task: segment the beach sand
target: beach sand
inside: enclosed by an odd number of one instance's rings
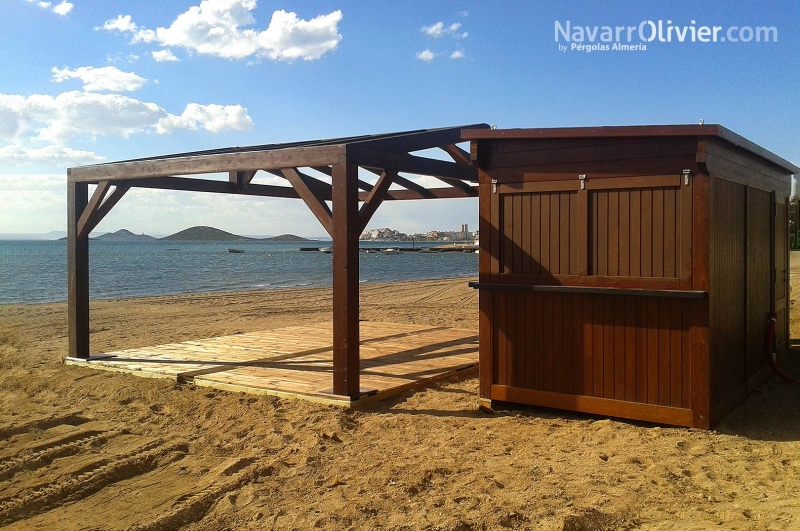
[[[190,529],[382,529],[479,530],[486,529],[607,530],[800,529],[800,388],[772,378],[711,431],[694,431],[522,406],[487,414],[477,411],[477,378],[448,381],[356,411],[273,397],[237,394],[60,364],[67,349],[65,304],[0,306],[0,526],[9,529]],[[91,302],[93,353],[330,320],[331,290],[323,288],[229,294],[209,294]],[[477,294],[461,279],[362,286],[362,319],[423,324],[477,329]],[[782,363],[794,375],[800,375],[800,349]],[[800,294],[800,259],[792,260],[794,294]],[[792,313],[792,337],[800,337],[800,312]]]

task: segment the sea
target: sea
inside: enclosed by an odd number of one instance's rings
[[[90,299],[107,299],[212,292],[224,292],[322,286],[332,285],[332,255],[316,251],[300,251],[301,247],[328,247],[331,242],[273,242],[255,241],[233,242],[187,242],[165,241],[131,242],[91,241],[90,246]],[[67,299],[67,241],[0,241],[0,304],[60,302]],[[478,255],[474,253],[453,252],[433,253],[404,252],[396,255],[375,254],[360,252],[360,283],[368,283],[477,276]],[[365,247],[408,247],[409,242],[364,242]],[[229,253],[228,248],[243,249],[244,253]]]

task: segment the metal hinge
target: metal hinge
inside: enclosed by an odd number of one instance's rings
[[[681,172],[684,177],[684,185],[687,186],[689,185],[690,178],[692,174],[690,169],[685,169]]]
[[[585,189],[585,185],[586,175],[584,174],[579,174],[578,178],[580,181],[580,188],[581,190]]]
[[[492,194],[497,193],[497,186],[498,182],[497,179],[493,179],[491,180],[492,188]]]

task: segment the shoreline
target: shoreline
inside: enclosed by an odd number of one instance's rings
[[[108,298],[90,298],[90,305],[97,303],[128,302],[151,301],[168,298],[174,298],[179,300],[192,298],[203,299],[215,297],[246,296],[250,297],[260,294],[271,294],[287,292],[318,290],[332,290],[332,284],[325,285],[264,288],[258,288],[250,290],[216,291],[191,292],[187,293],[169,293],[163,294]],[[477,281],[478,275],[459,277],[444,277],[409,280],[401,280],[374,282],[364,281],[359,283],[360,290],[366,288],[370,290],[382,287],[412,284],[416,283],[447,282],[463,281],[465,285],[471,281]],[[0,302],[0,310],[14,306],[35,307],[66,305],[67,299],[62,300],[41,302]]]

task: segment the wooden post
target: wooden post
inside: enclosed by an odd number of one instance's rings
[[[89,359],[89,240],[88,231],[80,236],[78,229],[78,222],[88,203],[88,184],[68,182],[68,246],[67,250],[68,270],[68,327],[69,357]]]
[[[359,301],[359,260],[358,241],[359,235],[358,188],[357,183],[358,167],[352,164],[343,163],[332,166],[333,282],[333,394],[349,396],[354,400],[360,396]]]

